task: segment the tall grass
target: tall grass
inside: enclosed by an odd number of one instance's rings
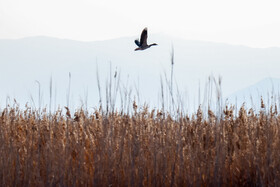
[[[276,106],[271,106],[268,112],[261,110],[257,112],[251,110],[247,111],[242,106],[238,111],[238,115],[234,116],[234,107],[226,107],[222,112],[225,117],[219,119],[210,109],[206,118],[200,107],[192,116],[185,115],[180,112],[174,117],[167,113],[160,110],[150,110],[146,107],[139,107],[134,101],[132,115],[115,111],[104,112],[97,108],[91,115],[81,109],[76,111],[73,117],[67,109],[66,114],[60,109],[53,114],[47,113],[46,109],[40,114],[27,106],[25,110],[19,109],[17,102],[12,106],[8,106],[2,110],[0,120],[0,186],[154,186],[278,186],[280,182],[280,135],[279,116]]]
[[[8,104],[0,112],[0,186],[280,186],[280,127],[279,123],[280,117],[277,110],[277,105],[266,106],[261,98],[260,111],[252,109],[247,110],[244,105],[237,110],[234,106],[224,105],[221,92],[221,77],[217,80],[211,76],[205,90],[203,104],[192,114],[188,114],[184,109],[182,98],[178,91],[174,95],[173,82],[174,53],[172,51],[171,78],[170,83],[165,76],[167,85],[161,80],[161,108],[149,108],[147,104],[138,103],[132,99],[132,92],[127,83],[121,82],[119,73],[115,72],[106,82],[106,100],[102,100],[102,91],[98,71],[97,72],[97,85],[99,93],[99,107],[90,112],[84,107],[71,112],[69,108],[70,98],[71,74],[69,74],[69,82],[66,108],[51,111],[52,95],[52,78],[50,84],[50,103],[49,110],[41,107],[40,85],[38,81],[39,91],[39,104],[38,108],[26,105],[23,110],[15,100],[12,106]],[[116,99],[118,95],[120,99],[120,108],[116,106]]]

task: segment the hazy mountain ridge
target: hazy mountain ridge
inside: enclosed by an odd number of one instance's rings
[[[159,102],[157,98],[160,92],[160,75],[165,82],[165,73],[169,81],[170,77],[170,64],[172,45],[174,48],[174,57],[175,61],[174,70],[174,78],[181,92],[187,95],[186,103],[198,105],[196,97],[199,89],[199,83],[202,90],[208,76],[212,74],[216,76],[220,75],[224,78],[222,82],[223,94],[225,97],[262,79],[269,76],[277,78],[280,59],[280,48],[265,48],[263,49],[209,42],[184,40],[159,34],[160,35],[150,35],[148,39],[148,43],[158,43],[159,45],[144,51],[133,51],[136,47],[133,40],[138,37],[129,37],[110,40],[89,42],[84,42],[46,37],[33,37],[14,40],[0,40],[0,60],[1,68],[0,73],[2,78],[0,83],[2,87],[0,98],[0,103],[3,104],[7,95],[18,98],[22,101],[30,100],[30,95],[36,97],[38,90],[38,86],[35,82],[36,79],[41,83],[41,87],[44,94],[44,103],[48,103],[47,97],[49,90],[50,79],[52,76],[54,89],[55,87],[57,91],[57,103],[64,103],[69,81],[68,73],[71,72],[71,96],[75,105],[79,104],[79,99],[83,99],[84,95],[88,94],[88,101],[93,107],[98,101],[98,94],[96,76],[96,69],[98,64],[99,73],[103,90],[106,86],[106,81],[109,77],[110,67],[112,72],[117,71],[121,74],[122,85],[126,84],[128,78],[131,90],[138,86],[142,100],[146,100],[155,104]]]
[[[228,96],[228,100],[232,103],[236,104],[240,108],[244,103],[247,108],[250,108],[259,109],[261,105],[261,99],[262,97],[264,104],[269,106],[272,104],[280,104],[280,79],[278,78],[274,78],[268,77],[261,80],[256,83],[238,91]]]

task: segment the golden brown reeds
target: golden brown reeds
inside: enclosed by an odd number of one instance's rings
[[[97,110],[91,115],[81,109],[77,111],[72,118],[68,108],[63,113],[60,109],[53,114],[47,114],[44,110],[40,116],[30,108],[22,110],[17,107],[5,108],[0,116],[0,186],[7,186],[278,186],[280,182],[280,130],[279,121],[280,117],[277,113],[277,109],[272,107],[270,113],[250,111],[241,106],[237,117],[233,115],[234,107],[226,107],[223,113],[224,117],[218,120],[213,111],[208,110],[208,118],[204,119],[201,109],[190,118],[180,113],[175,118],[160,110],[150,110],[146,107],[138,107],[135,101],[133,105],[134,111],[131,116],[117,111],[107,113]]]

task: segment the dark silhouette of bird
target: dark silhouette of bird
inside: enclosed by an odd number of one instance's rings
[[[147,39],[148,35],[147,28],[144,28],[144,29],[141,34],[140,41],[140,43],[138,39],[135,40],[135,44],[139,47],[135,49],[135,51],[140,50],[144,50],[151,47],[151,46],[158,45],[155,43],[148,45],[147,43]]]

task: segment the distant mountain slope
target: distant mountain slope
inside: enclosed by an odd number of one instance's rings
[[[43,95],[42,103],[49,104],[50,79],[52,76],[53,84],[53,103],[65,105],[69,81],[69,72],[71,72],[70,97],[73,106],[80,105],[80,100],[87,98],[89,105],[96,106],[99,100],[96,69],[98,65],[100,80],[105,99],[106,79],[108,84],[110,69],[112,75],[116,70],[121,77],[121,87],[128,85],[127,89],[132,89],[134,95],[138,88],[142,103],[146,101],[154,106],[162,106],[159,99],[160,91],[160,76],[165,84],[170,80],[171,58],[171,49],[173,44],[175,57],[174,74],[174,89],[178,87],[189,107],[197,106],[199,85],[202,94],[208,76],[212,74],[215,76],[222,75],[223,96],[226,96],[259,80],[269,76],[274,77],[279,77],[280,48],[270,48],[260,49],[209,42],[184,40],[159,34],[149,36],[148,42],[155,42],[159,45],[144,51],[135,51],[134,37],[120,38],[112,40],[88,42],[83,42],[46,37],[33,37],[14,40],[0,40],[0,82],[1,86],[0,99],[0,105],[5,104],[7,95],[17,98],[20,102],[30,101],[31,94],[36,104],[38,100],[38,85],[35,80],[40,82]]]
[[[232,94],[228,97],[228,99],[232,104],[237,103],[238,106],[241,106],[244,102],[248,109],[252,107],[256,109],[260,107],[261,105],[261,98],[263,98],[263,100],[264,104],[268,105],[268,106],[275,103],[280,104],[280,79],[278,78],[266,78],[252,85],[238,91]]]

